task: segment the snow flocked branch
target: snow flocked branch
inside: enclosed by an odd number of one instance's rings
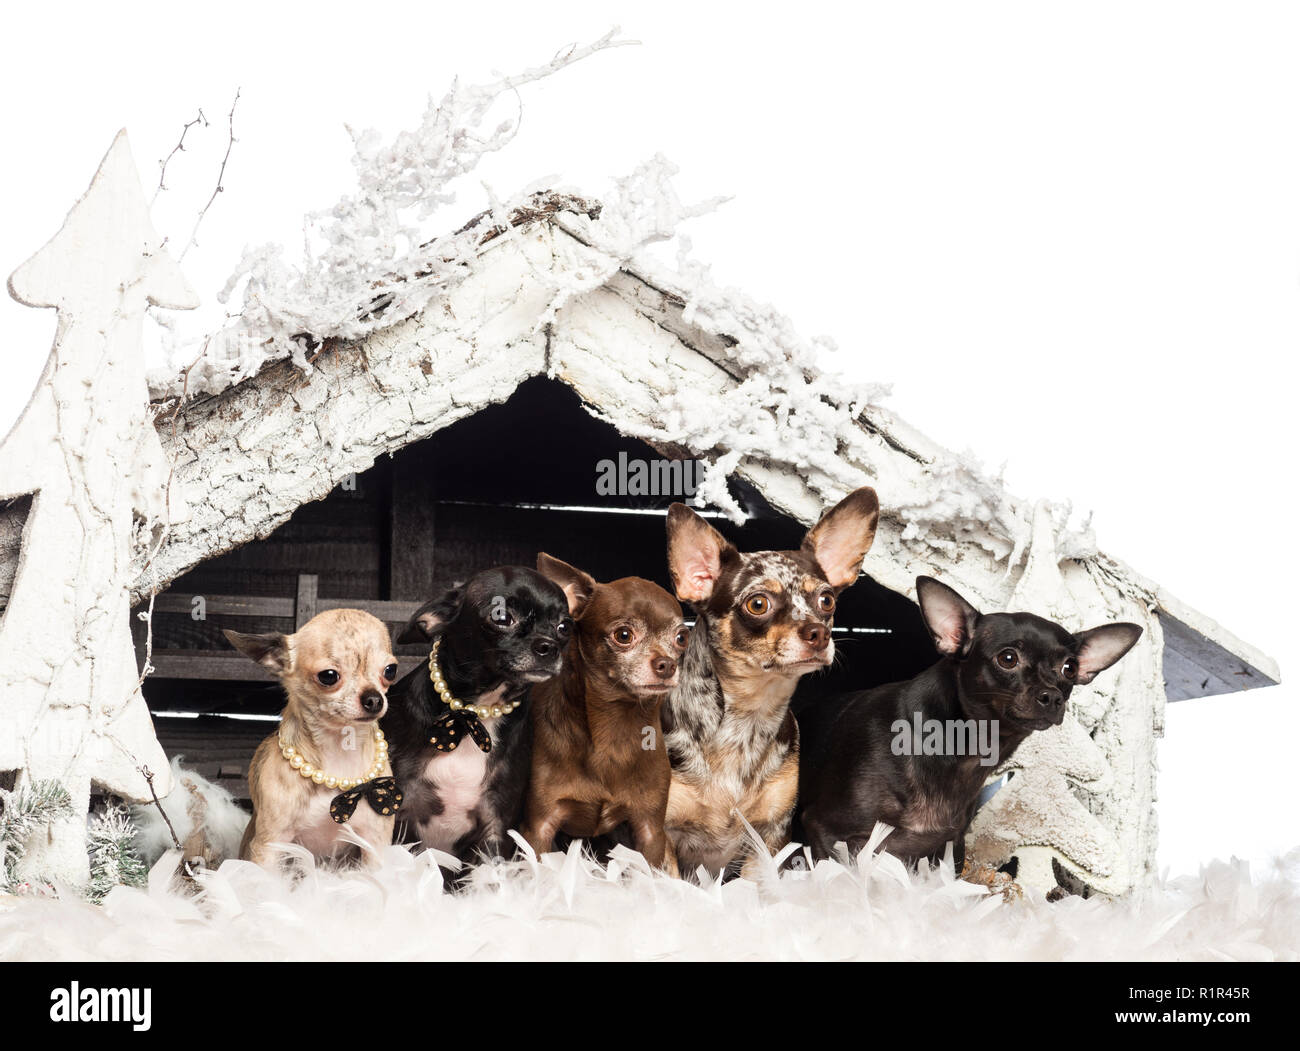
[[[451,184],[474,171],[482,157],[505,147],[520,126],[518,116],[488,126],[498,100],[598,52],[634,42],[617,38],[617,28],[589,45],[567,47],[543,65],[485,84],[464,84],[457,78],[439,102],[431,101],[419,126],[384,144],[376,131],[352,132],[357,187],[327,211],[308,214],[304,222],[304,254],[297,266],[284,261],[282,247],[271,243],[248,251],[218,297],[225,304],[243,287],[243,306],[234,324],[216,335],[190,383],[191,391],[212,391],[251,374],[267,360],[289,357],[304,369],[309,367],[308,353],[325,339],[354,340],[421,311],[464,273],[482,240],[483,229],[466,227],[439,235],[430,220],[457,199]],[[511,212],[527,206],[532,195],[527,192],[493,206],[492,222],[509,226]],[[155,394],[180,394],[175,365],[151,378]]]
[[[207,349],[182,377],[176,365],[149,378],[155,398],[217,391],[257,372],[268,360],[290,358],[305,371],[325,340],[356,341],[425,310],[464,277],[488,236],[505,235],[546,196],[527,191],[491,205],[476,221],[439,236],[429,221],[457,199],[451,184],[474,171],[482,156],[507,146],[518,128],[518,117],[487,126],[500,98],[606,48],[623,44],[614,31],[587,46],[566,49],[544,65],[482,86],[456,81],[437,104],[432,100],[419,126],[384,144],[376,132],[353,134],[357,188],[328,211],[307,216],[301,265],[286,264],[278,245],[248,251],[220,295],[226,303],[243,287],[243,304],[232,325],[208,338]],[[617,425],[632,436],[690,449],[705,462],[695,502],[720,507],[738,521],[744,514],[726,481],[742,461],[788,463],[825,501],[837,498],[856,481],[832,465],[862,441],[861,417],[887,395],[887,386],[853,381],[823,371],[834,342],[824,337],[805,340],[784,315],[732,288],[715,285],[708,267],[692,258],[680,224],[719,205],[721,198],[687,206],[677,196],[671,182],[677,168],[658,154],[622,179],[593,207],[570,206],[561,221],[600,254],[601,265],[541,279],[555,281],[551,302],[535,321],[540,330],[571,299],[606,283],[621,268],[638,274],[681,299],[684,320],[724,339],[730,347],[726,366],[737,382],[723,392],[681,388],[664,399],[662,417],[641,429],[622,419]],[[974,540],[1011,567],[1022,558],[1030,533],[1032,507],[1012,498],[970,458],[934,449],[919,476],[871,478],[892,494],[891,511],[903,522],[903,541],[942,550]],[[1068,530],[1069,507],[1052,508],[1060,526],[1062,555],[1081,558],[1095,550],[1089,529]],[[649,246],[679,237],[676,267],[662,266],[646,252]]]

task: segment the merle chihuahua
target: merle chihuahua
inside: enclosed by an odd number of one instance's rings
[[[746,831],[747,821],[771,854],[785,846],[796,803],[800,747],[798,729],[788,706],[801,676],[830,665],[836,651],[830,634],[838,595],[857,580],[877,527],[880,506],[874,489],[863,487],[847,495],[807,532],[798,551],[742,552],[684,504],[672,504],[667,519],[669,569],[678,598],[692,605],[697,618],[681,661],[679,680],[663,711],[663,726],[672,769],[665,828],[668,838],[668,865],[688,874],[701,865],[714,874],[740,867],[742,875],[755,875],[759,857]]]
[[[404,796],[396,821],[395,840],[444,851],[465,862],[507,854],[507,831],[520,825],[531,760],[531,724],[528,708],[528,688],[559,674],[563,650],[572,632],[571,609],[562,588],[528,567],[505,566],[483,571],[419,609],[398,639],[398,643],[433,642],[430,658],[389,690],[389,713],[381,723],[389,742],[393,771]]]
[[[923,858],[937,860],[951,841],[958,872],[963,868],[965,834],[977,808],[980,791],[995,764],[1006,760],[1031,733],[1060,724],[1073,686],[1086,684],[1125,655],[1143,631],[1132,623],[1113,623],[1072,634],[1056,623],[1028,613],[981,614],[952,588],[924,575],[917,580],[918,604],[942,659],[915,678],[809,705],[797,712],[807,752],[801,775],[798,838],[809,845],[816,859],[828,857],[840,840],[856,855],[880,821],[894,827],[883,848],[911,865]]]

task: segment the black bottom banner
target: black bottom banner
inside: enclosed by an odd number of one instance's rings
[[[943,1035],[994,1040],[1025,1036],[1028,1025],[1049,1039],[1160,1029],[1183,1035],[1198,1030],[1228,1038],[1230,1029],[1289,1027],[1300,971],[1286,964],[1084,964],[891,963],[830,965],[798,964],[566,965],[362,962],[332,963],[7,964],[0,967],[0,1002],[9,1032],[48,1027],[91,1040],[100,1026],[132,1038],[227,1036],[246,1027],[250,1036],[294,1039],[363,1037],[382,1046],[389,1025],[425,1028],[432,1039],[471,1036],[490,1026],[505,1038],[511,1029],[556,1036],[592,1025],[608,1038],[649,1025],[667,1038],[681,1024],[697,1039],[713,1030],[730,1038],[752,1025],[764,1037],[811,1037],[825,1028],[883,1034],[903,1026],[916,1036]]]

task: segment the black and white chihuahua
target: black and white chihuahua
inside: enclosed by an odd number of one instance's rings
[[[995,764],[1006,760],[1031,733],[1060,724],[1073,686],[1086,684],[1125,655],[1142,634],[1138,624],[1114,623],[1072,634],[1058,624],[1026,612],[982,615],[952,588],[924,575],[917,580],[919,606],[942,659],[911,680],[810,704],[796,712],[805,746],[800,782],[799,823],[794,836],[810,846],[816,859],[827,858],[840,840],[856,855],[880,821],[894,827],[883,848],[906,862],[940,858],[951,841],[958,872],[963,867],[965,834],[976,810],[980,791]]]
[[[389,744],[393,771],[404,796],[394,829],[396,842],[423,844],[467,862],[509,854],[508,830],[520,826],[531,761],[531,722],[528,709],[528,688],[559,674],[563,650],[572,633],[572,615],[563,589],[531,568],[508,566],[482,571],[416,612],[397,643],[432,642],[431,658],[389,689],[389,713],[381,723]]]

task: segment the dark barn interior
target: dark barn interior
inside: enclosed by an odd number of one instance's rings
[[[220,629],[290,632],[321,610],[343,606],[366,609],[397,628],[428,598],[478,570],[499,564],[532,565],[542,549],[605,580],[636,574],[668,587],[663,512],[677,496],[605,495],[596,492],[597,465],[604,459],[658,459],[660,453],[588,414],[570,387],[540,377],[522,384],[513,396],[388,457],[313,504],[304,505],[274,534],[194,568],[157,598],[153,623],[153,674],[144,683],[145,692],[165,751],[247,799],[246,769],[256,744],[271,731],[282,703],[279,688],[261,669],[228,646]],[[804,681],[801,691],[817,693],[861,688],[910,677],[934,660],[933,647],[913,602],[864,576],[840,598],[835,620],[836,667]],[[775,512],[755,489],[733,481],[733,490],[750,516],[741,527],[714,518],[716,527],[743,549],[796,548],[806,527]],[[417,646],[398,649],[406,673],[427,655]]]

